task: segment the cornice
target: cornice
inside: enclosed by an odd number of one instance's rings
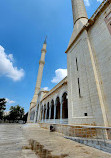
[[[45,95],[41,101],[41,102],[45,99],[50,95],[60,88],[65,84],[67,84],[67,76],[61,81],[53,88]]]

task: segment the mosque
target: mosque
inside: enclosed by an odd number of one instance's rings
[[[39,67],[35,91],[33,98],[31,102],[28,117],[28,122],[55,124],[83,125],[102,126],[111,127],[111,0],[104,0],[95,12],[90,19],[88,19],[85,7],[83,0],[72,0],[73,24],[74,25],[72,35],[69,42],[66,52],[67,58],[67,67],[68,75],[53,88],[49,91],[45,91],[44,89],[41,89],[41,85],[43,69],[45,62],[45,56],[47,43],[45,39],[41,53],[41,58],[39,62]]]

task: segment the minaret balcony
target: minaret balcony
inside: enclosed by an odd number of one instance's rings
[[[47,52],[46,49],[42,48],[41,52],[45,51],[44,52],[46,53]]]
[[[40,60],[39,63],[39,64],[43,64],[44,66],[45,62],[45,61]]]

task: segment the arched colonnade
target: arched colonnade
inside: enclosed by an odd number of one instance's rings
[[[50,99],[52,100],[45,103],[46,104],[41,103],[41,106],[39,103],[37,106],[37,122],[39,121],[44,122],[59,123],[63,123],[63,120],[67,120],[68,118],[68,97],[67,92],[64,92],[61,97],[57,96],[56,97],[55,99]]]

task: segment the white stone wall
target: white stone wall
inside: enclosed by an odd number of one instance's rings
[[[69,98],[68,100],[69,118],[69,124],[90,124],[94,125],[97,124],[95,119],[95,115],[93,112],[94,106],[96,110],[96,107],[100,105],[99,104],[97,92],[92,65],[90,58],[90,56],[87,44],[87,32],[86,34],[85,30],[73,46],[71,50],[68,52],[67,56],[68,74],[68,94]],[[79,78],[80,85],[81,97],[79,97],[78,78]],[[77,72],[76,61],[76,57],[77,59],[78,66],[78,70]],[[88,116],[84,116],[86,112]]]
[[[95,23],[88,32],[90,38],[91,46],[92,44],[93,56],[94,54],[97,69],[101,87],[102,92],[103,96],[104,104],[106,112],[108,123],[109,126],[111,126],[111,35],[108,29],[107,25],[104,20],[106,16],[110,13],[111,15],[111,3],[103,12],[100,16],[96,21]],[[111,17],[110,19],[110,24],[111,22]],[[97,116],[98,117],[99,113]],[[111,28],[111,25],[110,26]]]
[[[69,124],[80,124],[78,125],[84,124],[97,125],[104,126],[104,119],[103,112],[101,108],[100,94],[99,96],[98,93],[97,82],[96,78],[100,81],[101,78],[102,89],[100,85],[100,89],[103,97],[103,91],[104,93],[104,98],[106,101],[106,111],[109,123],[109,126],[111,126],[111,90],[110,92],[111,86],[111,61],[110,63],[111,55],[111,36],[104,20],[106,13],[109,9],[107,8],[96,21],[87,33],[87,31],[83,31],[83,32],[78,38],[70,49],[67,54],[68,78],[68,102],[69,120]],[[79,97],[78,81],[78,77],[80,82],[81,97]],[[78,66],[78,70],[77,72],[76,59],[77,58]],[[85,113],[89,114],[87,115],[89,116],[84,116]],[[91,54],[94,58],[94,63],[93,60]],[[96,75],[95,71],[96,71],[98,75]],[[95,56],[96,53],[96,58]]]

